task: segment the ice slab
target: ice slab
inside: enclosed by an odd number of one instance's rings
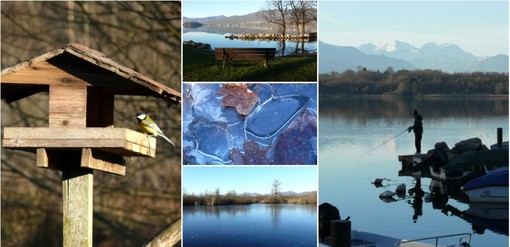
[[[274,136],[283,128],[298,114],[303,110],[305,105],[309,102],[309,98],[301,95],[293,95],[289,96],[282,96],[272,97],[268,100],[256,108],[253,113],[248,116],[245,121],[245,129],[247,133],[257,139],[266,139]]]

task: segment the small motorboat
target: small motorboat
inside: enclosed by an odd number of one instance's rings
[[[470,202],[478,202],[501,203],[508,203],[508,197],[509,193],[508,188],[508,167],[501,167],[484,175],[470,181],[465,184],[461,189],[464,193],[468,195]]]

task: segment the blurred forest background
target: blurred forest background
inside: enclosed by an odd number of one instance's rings
[[[3,69],[48,51],[60,48],[71,42],[79,43],[103,53],[113,60],[180,92],[180,50],[181,2],[7,2],[1,1],[1,65]],[[158,138],[157,158],[133,158],[127,160],[127,176],[121,177],[95,171],[94,188],[94,219],[93,232],[94,246],[140,246],[180,217],[181,171],[180,146],[181,120],[180,105],[169,105],[165,102],[149,97],[130,97],[116,97],[114,122],[116,127],[138,128],[134,115],[141,110],[146,111],[178,146],[174,148]],[[60,246],[62,242],[62,214],[61,173],[36,167],[35,154],[1,149],[1,246]],[[2,126],[33,127],[48,127],[48,93],[39,94],[8,104],[2,101]]]

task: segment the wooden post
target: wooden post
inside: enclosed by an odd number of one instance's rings
[[[226,51],[223,49],[222,50],[223,57],[222,62],[222,67],[224,70],[225,66],[225,65],[227,57]]]
[[[61,159],[65,157],[63,163],[69,162],[62,171],[63,214],[63,247],[77,246],[84,247],[92,247],[93,181],[93,170],[80,167],[81,160],[81,154],[76,152],[71,153],[64,151],[60,151],[58,156],[62,155]],[[49,92],[49,126],[59,128],[85,128],[87,116],[87,86],[80,82],[69,81],[64,78],[62,81],[68,83],[63,85],[51,85]]]
[[[268,61],[269,59],[269,55],[270,51],[268,50],[264,51],[266,52],[265,57],[264,64],[264,68],[267,68]]]
[[[351,222],[348,220],[332,220],[330,224],[331,224],[331,238],[332,236],[331,245],[333,247],[350,247],[351,245]]]
[[[69,246],[92,247],[92,241],[93,205],[93,175],[92,170],[78,167],[72,167],[74,168],[63,172],[62,184],[63,188],[62,192],[63,196],[63,246],[65,247]]]
[[[497,128],[497,146],[498,148],[502,148],[503,138],[503,129],[501,128]]]
[[[178,220],[166,227],[160,232],[152,239],[148,242],[143,245],[143,247],[158,247],[175,246],[181,239],[181,219],[179,218]]]

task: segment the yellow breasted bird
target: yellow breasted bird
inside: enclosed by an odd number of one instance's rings
[[[176,145],[166,136],[165,136],[161,130],[151,118],[145,113],[141,112],[136,115],[136,117],[139,123],[139,127],[140,127],[142,131],[149,135],[156,136],[154,137],[160,136],[163,138],[175,147]]]

